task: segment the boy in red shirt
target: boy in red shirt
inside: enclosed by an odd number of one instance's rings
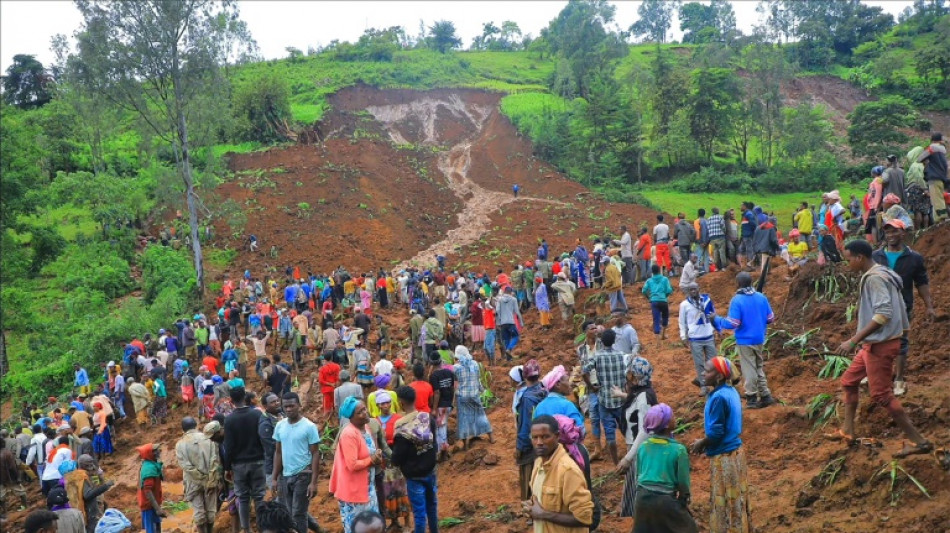
[[[324,414],[328,414],[334,411],[334,390],[339,381],[341,368],[340,365],[333,361],[333,352],[327,352],[323,355],[325,362],[320,368],[318,374],[318,378],[323,399],[323,410]]]
[[[147,533],[161,533],[161,519],[168,515],[162,507],[163,497],[162,493],[163,465],[159,460],[160,454],[160,444],[149,443],[136,448],[143,463],[140,472],[139,488],[137,494],[142,520],[142,525]]]
[[[425,378],[425,366],[421,363],[417,363],[413,365],[413,370],[414,381],[408,385],[416,391],[415,409],[420,412],[431,413],[431,399],[434,393],[432,386]]]
[[[482,319],[485,331],[485,335],[483,345],[485,352],[490,364],[494,366],[494,361],[496,338],[496,328],[495,313],[490,300],[482,299]]]

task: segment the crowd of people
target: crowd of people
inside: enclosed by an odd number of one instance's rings
[[[817,211],[805,202],[795,214],[786,242],[774,218],[749,201],[736,210],[699,209],[693,221],[680,212],[669,227],[663,214],[634,235],[623,225],[617,238],[597,238],[558,255],[541,239],[536,255],[494,275],[448,269],[441,255],[432,266],[351,274],[342,266],[327,274],[302,274],[299,267],[287,266],[281,283],[274,272],[262,279],[246,271],[237,283],[225,278],[211,316],[199,313],[127,342],[119,359],[102,364],[99,381],[77,363],[69,398],[49,397],[46,406],[24,403],[18,427],[4,431],[0,453],[0,485],[5,511],[16,502],[27,505],[23,482],[39,483],[49,511],[36,511],[26,520],[27,531],[105,531],[129,521],[102,505],[103,497],[114,484],[98,465],[116,451],[116,433],[128,425],[165,428],[171,402],[185,413],[174,455],[198,532],[211,533],[218,512],[228,512],[233,532],[250,532],[253,503],[260,531],[323,531],[308,507],[317,493],[325,455],[333,454],[328,482],[345,532],[395,530],[438,531],[438,464],[449,457],[455,440],[465,449],[481,438],[494,443],[493,428],[485,410],[492,398],[488,369],[504,363],[515,388],[511,408],[517,435],[515,452],[523,510],[536,532],[579,532],[596,527],[603,510],[591,487],[591,463],[608,457],[625,479],[620,516],[635,517],[634,532],[696,531],[690,511],[690,453],[706,455],[711,465],[709,531],[742,532],[751,530],[747,464],[742,443],[743,411],[776,405],[765,371],[764,344],[775,313],[761,288],[776,256],[785,260],[790,278],[810,259],[830,267],[842,261],[861,278],[856,333],[837,349],[842,356],[858,351],[843,378],[844,426],[827,437],[853,443],[860,383],[866,377],[873,401],[886,409],[911,442],[897,456],[930,452],[934,445],[916,430],[897,398],[906,392],[907,335],[916,289],[930,318],[935,314],[923,259],[904,242],[921,213],[921,187],[890,159],[888,168],[874,167],[864,209],[858,208],[866,239],[846,239],[852,214],[836,190],[825,194]],[[676,276],[682,297],[676,318],[680,340],[691,357],[697,393],[705,399],[703,437],[687,446],[674,439],[675,413],[653,390],[654,367],[628,314],[631,288],[649,301],[656,344],[666,339],[674,288],[669,278]],[[607,312],[582,323],[572,366],[546,369],[517,349],[534,308],[541,331],[553,328],[552,307],[560,309],[558,327],[574,333],[578,292],[599,293]],[[164,516],[162,447],[154,441],[135,447],[141,463],[137,489],[142,528],[159,533]],[[737,264],[736,291],[723,315],[701,287],[702,276]],[[933,145],[907,157],[925,162],[934,222],[945,216],[930,169],[946,150],[937,134]],[[404,344],[397,339],[385,316],[399,311],[410,315]],[[737,358],[720,355],[716,341],[728,332],[736,337]]]

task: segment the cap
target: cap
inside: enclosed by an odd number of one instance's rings
[[[904,230],[906,229],[906,225],[900,218],[895,218],[885,222],[884,227],[891,226],[897,229]]]

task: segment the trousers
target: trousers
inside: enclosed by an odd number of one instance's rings
[[[421,478],[410,478],[406,480],[408,496],[413,510],[414,528],[414,533],[425,533],[427,524],[430,533],[435,533],[439,532],[437,509],[437,478],[435,472]]]
[[[233,475],[234,490],[238,500],[238,513],[241,529],[250,531],[250,501],[254,499],[255,509],[263,502],[266,490],[263,460],[254,462],[234,464],[232,469]]]
[[[308,527],[308,509],[310,500],[307,496],[307,491],[311,478],[311,473],[309,470],[290,476],[281,476],[279,482],[279,498],[281,502],[285,504],[292,514],[297,531],[301,531],[306,532]]]
[[[746,396],[755,396],[764,397],[771,396],[764,370],[764,363],[762,355],[763,351],[763,345],[739,345],[738,349],[740,357],[740,365],[744,380],[744,390]]]

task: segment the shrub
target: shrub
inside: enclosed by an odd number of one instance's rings
[[[109,243],[99,242],[89,245],[69,245],[58,259],[45,267],[42,272],[44,276],[50,277],[50,287],[68,291],[82,288],[100,292],[111,300],[127,293],[133,284],[130,274],[130,267],[128,262],[118,255]]]
[[[242,140],[268,143],[285,139],[285,122],[291,119],[290,90],[286,79],[278,74],[268,72],[260,74],[235,88],[233,99],[233,106],[237,132]]]
[[[143,252],[141,261],[143,290],[146,303],[153,303],[161,293],[167,289],[172,289],[182,294],[192,294],[196,285],[195,274],[191,264],[182,251],[177,251],[169,247],[151,245]]]

